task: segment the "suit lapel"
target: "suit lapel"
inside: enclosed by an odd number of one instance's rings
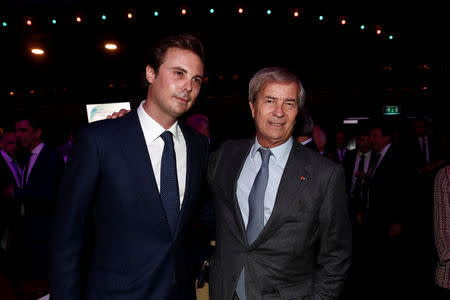
[[[159,199],[159,192],[157,188],[156,180],[154,176],[151,162],[144,136],[136,110],[134,110],[122,117],[120,121],[124,123],[118,126],[117,137],[117,141],[121,141],[119,144],[124,157],[134,176],[133,180],[138,188],[135,189],[135,192],[145,199]],[[161,203],[161,210],[164,211],[164,210]]]
[[[251,248],[256,248],[264,241],[268,239],[285,221],[287,216],[298,209],[301,201],[304,201],[302,195],[305,189],[305,185],[310,181],[313,180],[310,175],[311,174],[310,165],[307,158],[307,153],[305,149],[295,141],[294,142],[279,185],[273,210],[269,219],[258,237],[250,247]]]
[[[41,165],[45,159],[45,157],[47,154],[47,145],[44,144],[44,146],[40,152],[37,156],[35,161],[30,171],[29,172],[29,176],[24,178],[24,188],[30,185],[30,183],[34,182],[33,178],[36,177],[41,167]],[[24,168],[26,173],[28,173],[28,170],[30,162],[29,160],[27,168]],[[43,169],[45,165],[44,163],[43,167]],[[26,176],[28,174],[23,174]]]
[[[250,139],[244,141],[236,147],[235,152],[229,162],[227,161],[228,172],[227,173],[227,183],[224,188],[224,191],[230,193],[227,198],[227,199],[231,200],[230,206],[231,206],[235,220],[234,224],[238,224],[239,232],[241,236],[244,243],[247,243],[245,226],[242,218],[242,214],[238,203],[237,194],[237,183],[246,159],[249,154],[251,147],[253,143],[254,139]]]

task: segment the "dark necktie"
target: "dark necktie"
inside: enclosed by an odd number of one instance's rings
[[[373,188],[371,185],[371,181],[378,164],[381,154],[377,151],[373,151],[371,157],[369,164],[369,169],[365,178],[363,182],[362,188],[363,206],[364,208],[368,208],[370,202],[373,197]]]
[[[161,134],[161,138],[165,141],[161,162],[160,191],[160,195],[172,233],[173,235],[176,229],[177,221],[180,209],[180,204],[177,175],[176,162],[172,133],[168,131],[166,131]]]
[[[269,175],[269,158],[272,153],[269,149],[259,148],[258,150],[262,159],[261,167],[256,176],[250,192],[248,200],[249,206],[249,213],[246,233],[249,246],[255,241],[264,226],[264,197]],[[245,289],[245,280],[244,269],[243,267],[236,288],[236,292],[240,300],[246,300]]]
[[[355,186],[353,192],[353,197],[357,199],[358,199],[361,197],[362,185],[362,179],[360,178],[356,178]],[[358,172],[364,172],[365,159],[366,157],[364,154],[360,156],[360,158],[358,166]]]

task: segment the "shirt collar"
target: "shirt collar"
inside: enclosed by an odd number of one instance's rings
[[[166,130],[147,113],[145,111],[143,107],[145,100],[142,101],[137,110],[138,116],[141,123],[144,134],[147,138],[147,142],[150,143],[156,140]],[[178,120],[167,130],[172,133],[174,138],[178,141],[179,140],[180,130],[178,124]]]
[[[308,143],[313,141],[313,140],[311,137],[305,140],[306,141],[301,142],[302,145],[306,145]]]
[[[40,153],[44,146],[44,143],[42,142],[34,148],[33,149],[31,152],[31,154],[36,155],[34,154],[38,155]]]
[[[272,148],[270,148],[271,151],[276,163],[282,166],[284,166],[287,162],[293,143],[293,141],[292,137],[282,144]],[[259,143],[256,137],[255,136],[255,141],[250,151],[250,154],[252,159],[254,158],[257,152],[260,147],[264,148]]]
[[[384,147],[380,153],[382,157],[384,156],[390,147],[391,145],[391,143],[388,144]]]
[[[363,154],[366,158],[369,156],[370,156],[371,151],[369,151],[365,153],[362,153],[359,149],[358,151],[358,155],[360,158]]]
[[[14,158],[12,158],[2,149],[1,148],[1,153],[2,155],[8,163],[11,163],[13,159]]]

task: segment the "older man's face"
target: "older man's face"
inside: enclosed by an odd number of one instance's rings
[[[258,141],[263,147],[270,148],[275,147],[284,143],[291,137],[298,111],[298,96],[299,88],[297,82],[285,83],[281,83],[273,82],[266,85],[259,93],[255,102],[249,102],[251,110],[255,123]]]
[[[4,151],[11,157],[14,158],[16,153],[16,149],[17,147],[15,134],[11,132],[6,132],[3,137],[1,141],[1,146]]]

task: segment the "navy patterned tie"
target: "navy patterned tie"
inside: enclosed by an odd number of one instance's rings
[[[163,139],[165,144],[164,146],[161,163],[160,190],[160,194],[161,200],[164,206],[168,222],[173,235],[176,229],[178,216],[180,209],[180,204],[178,184],[177,176],[176,161],[172,134],[170,131],[166,131],[161,134],[161,138]]]
[[[249,245],[254,242],[264,227],[264,200],[269,174],[269,158],[272,153],[269,149],[259,148],[258,150],[260,153],[262,160],[261,166],[256,176],[250,192],[248,200],[249,204],[249,213],[248,222],[246,230],[247,239]],[[245,289],[245,280],[244,269],[243,267],[236,288],[236,292],[240,300],[246,300]]]

